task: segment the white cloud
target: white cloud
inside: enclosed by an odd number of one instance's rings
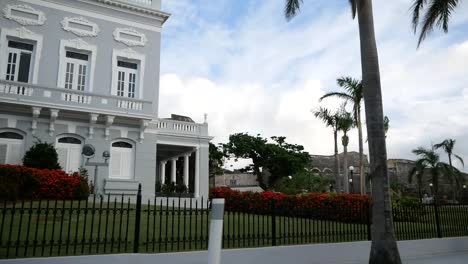
[[[199,122],[203,120],[203,113],[208,113],[210,133],[216,137],[214,142],[225,142],[229,134],[240,132],[259,133],[266,137],[276,135],[287,136],[290,142],[304,145],[307,151],[316,154],[331,154],[333,150],[332,132],[318,120],[314,118],[310,110],[319,106],[318,98],[326,92],[336,89],[335,79],[340,76],[349,75],[359,78],[361,73],[357,22],[352,20],[347,6],[328,3],[305,2],[301,14],[288,24],[282,16],[283,1],[248,2],[245,13],[238,15],[236,23],[226,23],[225,15],[227,2],[222,1],[219,7],[211,1],[178,1],[168,1],[167,7],[173,14],[163,35],[160,117],[175,113],[189,115]],[[409,8],[410,0],[374,2],[376,30],[379,51],[385,114],[390,117],[390,129],[387,139],[388,156],[392,158],[414,158],[410,150],[420,145],[428,146],[449,137],[457,139],[456,152],[468,161],[468,73],[468,39],[466,34],[468,11],[466,3],[455,13],[449,36],[436,32],[428,38],[420,49],[416,49],[417,38],[411,31]],[[357,150],[357,131],[351,131],[350,150]],[[337,107],[337,101],[325,101],[328,107]],[[201,9],[209,2],[212,7]]]

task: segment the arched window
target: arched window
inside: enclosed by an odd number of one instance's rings
[[[57,139],[56,148],[58,156],[59,163],[63,170],[67,172],[76,172],[82,164],[82,157],[81,153],[83,142],[82,140],[76,137],[72,136],[62,136]]]
[[[135,148],[134,145],[126,141],[119,140],[112,143],[111,146],[110,168],[109,173],[110,173],[109,178],[120,179],[133,179],[134,177]]]
[[[23,135],[15,132],[10,131],[0,132],[0,164],[22,164],[22,159],[24,148],[24,139]]]

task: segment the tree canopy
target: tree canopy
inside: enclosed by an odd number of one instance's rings
[[[311,159],[309,153],[305,152],[303,146],[294,144],[290,144],[286,142],[286,137],[270,137],[271,141],[259,135],[253,136],[246,133],[237,133],[229,136],[229,142],[223,145],[224,152],[227,156],[236,160],[240,158],[245,159],[251,159],[253,162],[242,170],[247,171],[252,171],[257,177],[258,181],[263,188],[271,186],[279,179],[286,176],[295,174],[304,171],[305,167],[309,165]],[[263,170],[269,171],[270,176],[268,182],[264,182],[262,175]]]

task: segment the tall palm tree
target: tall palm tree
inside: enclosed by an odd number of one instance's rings
[[[428,170],[430,174],[434,190],[434,194],[436,198],[438,197],[439,187],[439,182],[440,176],[444,176],[449,177],[452,175],[452,172],[460,173],[459,170],[453,167],[446,163],[440,161],[440,156],[436,153],[434,145],[432,148],[428,149],[423,147],[419,147],[411,152],[420,157],[416,161],[416,166],[421,173],[425,170]]]
[[[349,193],[348,174],[348,168],[347,149],[349,141],[349,138],[347,134],[354,126],[355,125],[354,120],[354,119],[351,113],[345,111],[343,106],[343,108],[338,121],[338,126],[340,131],[343,132],[342,140],[343,150],[343,155],[344,175],[343,184],[345,193]]]
[[[352,18],[358,17],[359,30],[361,53],[362,81],[364,89],[363,93],[365,105],[366,121],[367,132],[369,138],[370,176],[372,180],[373,205],[372,216],[372,241],[370,253],[369,263],[390,264],[400,264],[401,260],[396,241],[394,232],[393,221],[387,164],[387,157],[385,135],[383,121],[383,111],[379,64],[375,35],[373,16],[372,0],[348,0],[351,6]],[[292,19],[299,11],[303,0],[285,0],[286,4],[284,12],[287,19]]]
[[[462,158],[453,152],[454,146],[456,142],[456,140],[452,139],[446,139],[442,142],[434,145],[434,149],[438,149],[442,148],[443,149],[446,154],[447,152],[450,167],[453,168],[452,163],[452,156],[455,157],[464,167],[464,162]],[[463,182],[463,178],[452,170],[450,176],[450,180],[454,186],[454,191],[453,189],[454,195],[454,200],[456,195],[455,195],[457,188],[459,188]]]
[[[337,79],[337,85],[344,89],[344,92],[331,92],[327,93],[319,99],[320,101],[326,98],[331,97],[337,97],[345,100],[345,102],[349,102],[353,104],[353,115],[355,124],[358,129],[359,151],[360,190],[361,195],[365,193],[365,176],[364,165],[363,142],[363,138],[361,116],[361,104],[363,100],[363,91],[362,82],[351,77],[342,77]]]
[[[341,190],[340,177],[340,171],[338,151],[338,131],[339,129],[338,124],[339,116],[339,112],[337,111],[333,113],[328,109],[321,107],[317,110],[313,111],[313,114],[324,122],[327,127],[331,127],[333,129],[334,141],[334,160],[335,182],[335,190],[337,191]]]
[[[412,184],[413,178],[415,175],[416,177],[418,188],[418,196],[421,202],[422,196],[422,185],[423,185],[422,181],[424,174],[425,167],[418,163],[416,163],[414,167],[410,170],[408,177],[408,182]]]
[[[448,26],[450,18],[454,10],[458,5],[462,1],[458,0],[413,0],[413,3],[411,7],[413,15],[412,18],[412,23],[414,32],[416,33],[419,25],[420,25],[420,16],[424,9],[425,11],[424,18],[423,16],[421,23],[421,28],[418,41],[418,48],[420,45],[431,31],[433,31],[434,27],[435,26],[442,29],[446,34],[448,31]]]

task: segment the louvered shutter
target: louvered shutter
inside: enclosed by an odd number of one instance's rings
[[[22,144],[20,143],[11,143],[13,144],[9,144],[8,149],[9,147],[8,152],[7,163],[10,164],[15,164],[13,165],[21,164],[21,154]]]
[[[58,160],[60,165],[64,171],[68,171],[68,150],[67,148],[59,147],[57,148]]]
[[[78,146],[69,147],[68,152],[69,155],[68,160],[69,158],[68,165],[68,171],[66,172],[76,172],[78,171],[80,166],[81,166],[81,147],[80,145],[76,145]]]
[[[6,144],[0,144],[0,164],[6,164],[7,162],[7,153],[8,145]]]
[[[116,148],[114,148],[111,152],[110,164],[111,168],[111,177],[114,178],[120,178],[121,176],[121,165],[122,167],[121,151],[120,151]]]

